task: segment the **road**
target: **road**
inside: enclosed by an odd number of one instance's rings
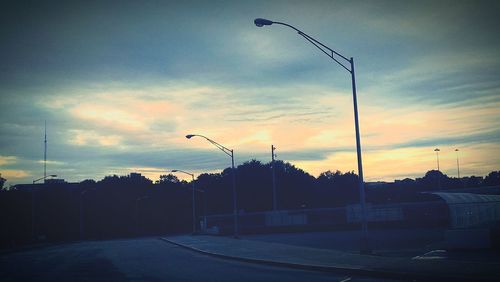
[[[221,259],[201,254],[181,248],[155,238],[134,239],[103,241],[92,241],[53,246],[0,255],[0,281],[148,281],[345,281],[388,281],[379,279],[338,274],[307,271],[261,265]]]

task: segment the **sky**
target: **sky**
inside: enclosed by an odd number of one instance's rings
[[[291,163],[315,176],[327,170],[357,171],[351,76],[348,72],[290,28],[280,25],[255,27],[254,18],[265,18],[293,25],[348,58],[354,57],[364,176],[366,181],[386,181],[423,176],[427,170],[438,169],[435,148],[439,148],[440,170],[451,177],[457,177],[457,156],[461,176],[484,175],[500,168],[500,20],[499,1],[253,1],[48,1],[3,1],[0,7],[0,172],[8,184],[29,183],[43,176],[45,120],[47,124],[47,172],[72,182],[139,172],[153,180],[175,168],[193,173],[218,172],[232,164],[229,157],[202,138],[185,139],[185,134],[202,134],[234,151],[236,165],[254,159],[267,163],[271,158],[271,144],[277,147],[277,158]]]

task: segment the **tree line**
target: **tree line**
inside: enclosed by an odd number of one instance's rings
[[[187,232],[191,230],[192,206],[192,183],[182,180],[171,174],[163,175],[155,182],[137,173],[133,173],[127,176],[107,176],[101,180],[85,180],[79,183],[54,183],[17,185],[9,189],[1,188],[0,193],[0,223],[2,227],[0,245],[4,248],[39,241],[61,241],[85,239],[108,239],[112,238]],[[359,202],[358,176],[353,172],[327,171],[320,174],[317,178],[288,162],[276,161],[274,165],[276,182],[277,208],[281,210],[339,207]],[[422,178],[398,180],[394,182],[366,186],[366,197],[368,203],[378,204],[429,200],[428,194],[420,193],[426,191],[493,186],[500,185],[500,171],[493,171],[484,178],[474,176],[459,178],[449,177],[439,171],[430,170]],[[268,211],[273,209],[273,200],[271,164],[253,160],[240,165],[235,169],[238,210],[242,213]],[[233,212],[231,167],[219,173],[202,173],[194,180],[196,209],[196,216],[227,214]]]

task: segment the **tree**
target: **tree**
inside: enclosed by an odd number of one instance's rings
[[[441,172],[442,171],[434,170],[429,170],[431,171],[427,171],[424,177],[416,179],[418,189],[422,191],[428,191],[441,190],[444,185],[448,177]]]
[[[1,172],[0,175],[0,190],[4,189],[3,188],[4,183],[7,181],[6,179],[1,176]]]
[[[180,181],[177,176],[176,176],[172,174],[167,174],[169,175],[160,175],[159,180],[156,181],[155,184],[160,184],[173,183],[175,184],[180,182]]]
[[[239,210],[244,210],[248,212],[264,211],[272,209],[272,182],[270,165],[265,165],[256,160],[250,160],[237,167],[237,185],[238,207]]]
[[[311,200],[313,193],[313,189],[315,185],[315,178],[301,169],[287,162],[279,161],[275,161],[275,166],[278,209],[294,209],[311,207]]]
[[[328,170],[328,171],[321,173],[317,179],[317,193],[314,194],[313,199],[315,206],[321,207],[344,206],[344,205],[357,202],[359,198],[359,194],[358,183],[359,183],[358,176],[352,171],[344,174],[338,170],[334,172]]]
[[[483,184],[487,186],[495,186],[500,185],[500,171],[491,171],[484,179]]]

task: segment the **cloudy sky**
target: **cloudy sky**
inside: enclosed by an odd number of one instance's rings
[[[364,171],[366,181],[389,180],[420,176],[437,167],[434,149],[440,148],[440,168],[446,175],[457,176],[455,148],[459,149],[461,175],[483,175],[500,168],[500,18],[498,1],[253,1],[81,1],[0,3],[0,173],[10,184],[27,183],[43,175],[43,153],[44,121],[47,121],[48,147],[47,172],[73,182],[138,171],[155,180],[166,170],[179,169],[198,173],[219,171],[231,164],[228,157],[201,138],[185,139],[185,134],[202,134],[234,150],[237,165],[252,159],[270,162],[270,144],[276,145],[278,158],[290,162],[316,176],[326,170],[357,171],[350,74],[291,29],[279,25],[257,28],[253,23],[254,18],[261,17],[294,25],[344,55],[355,59]]]

